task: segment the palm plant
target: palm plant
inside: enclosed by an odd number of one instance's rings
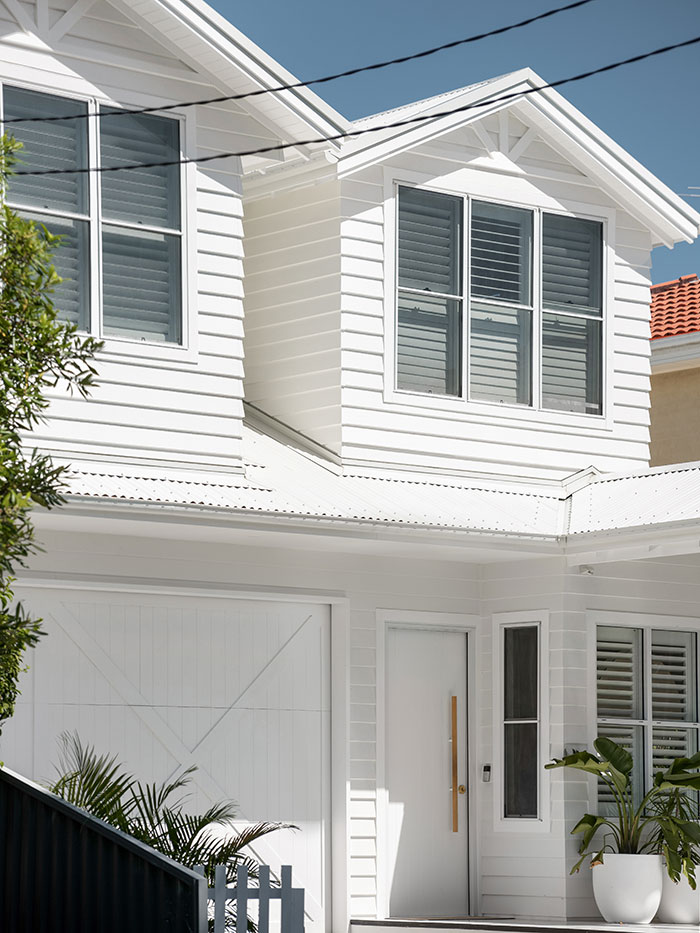
[[[585,814],[571,830],[571,834],[581,834],[580,857],[570,873],[577,872],[587,855],[592,855],[591,863],[603,862],[605,850],[626,854],[660,853],[665,855],[668,874],[676,882],[683,873],[695,888],[693,852],[700,843],[700,828],[685,806],[673,806],[673,800],[679,801],[684,789],[700,790],[700,752],[689,758],[676,758],[667,769],[655,773],[649,790],[638,803],[634,800],[632,779],[633,757],[628,751],[608,737],[600,736],[593,742],[596,754],[586,750],[573,752],[544,766],[549,769],[566,767],[593,774],[607,786],[614,802],[615,817]],[[588,847],[601,829],[603,834],[601,847],[592,853]]]
[[[64,733],[60,738],[58,777],[49,790],[190,869],[203,865],[209,886],[213,886],[216,865],[225,865],[227,882],[234,884],[238,868],[245,865],[251,878],[258,878],[259,862],[246,849],[259,838],[280,829],[297,827],[277,822],[259,822],[237,830],[231,825],[237,814],[235,804],[230,801],[215,803],[198,816],[186,812],[187,788],[197,767],[186,769],[169,782],[145,784],[135,779],[118,761],[116,756],[99,755],[92,746],[84,745],[76,734]],[[229,902],[227,909],[227,927],[235,925],[235,902]],[[255,925],[249,920],[249,928],[254,931]]]

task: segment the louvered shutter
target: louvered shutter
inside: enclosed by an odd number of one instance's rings
[[[24,146],[18,155],[21,171],[66,170],[87,167],[87,118],[65,119],[48,122],[42,121],[12,124],[6,128]],[[41,208],[61,213],[88,214],[88,178],[84,173],[46,176],[11,176],[8,187],[8,200],[11,204],[27,208]],[[61,117],[87,113],[86,104],[77,101],[13,87],[4,87],[3,99],[5,119]]]
[[[433,394],[460,395],[461,389],[462,301],[452,296],[461,294],[461,229],[462,199],[411,188],[401,188],[399,192],[398,252],[397,363],[397,387],[404,390]]]
[[[531,404],[531,311],[523,309],[491,307],[472,303],[471,313],[470,368],[470,398],[500,403]]]
[[[652,717],[657,723],[653,726],[652,763],[654,771],[667,768],[675,758],[692,754],[696,751],[697,733],[695,729],[677,728],[666,725],[659,725],[658,721],[688,723],[696,721],[696,637],[694,633],[654,630],[651,637],[651,665]]]
[[[545,408],[557,410],[594,414],[601,413],[601,321],[593,319],[544,313],[542,323],[542,403]]]
[[[531,293],[532,212],[477,201],[473,203],[471,223],[471,284],[470,289],[472,297],[530,305]]]
[[[631,752],[636,765],[633,777],[635,795],[642,791],[644,778],[643,763],[643,730],[641,726],[623,720],[640,720],[643,714],[642,671],[642,630],[624,627],[599,626],[597,630],[597,684],[598,734],[607,736]],[[612,814],[614,810],[613,797],[605,783],[598,781],[598,801],[602,813]]]
[[[101,174],[102,218],[103,325],[105,333],[153,341],[179,342],[181,335],[181,242],[180,231],[180,202],[179,167],[175,165],[105,173]],[[101,120],[100,148],[102,164],[107,166],[176,161],[180,155],[178,120],[150,115],[119,116],[112,110],[105,110]]]
[[[598,222],[544,213],[542,220],[542,297],[543,307],[550,310],[583,310],[597,314],[601,314],[602,225]]]
[[[163,229],[180,230],[180,219],[179,165],[101,173],[102,217],[106,220],[120,220],[130,224],[140,224]],[[100,151],[102,166],[132,165],[179,160],[180,155],[179,120],[151,115],[115,115],[114,109],[103,109],[100,121]]]

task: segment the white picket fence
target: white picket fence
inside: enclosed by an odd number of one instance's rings
[[[257,901],[257,924],[259,933],[270,933],[270,900],[280,900],[280,916],[279,933],[304,933],[304,889],[292,887],[292,866],[281,866],[280,885],[270,885],[270,867],[262,864],[259,868],[259,877],[255,886],[249,886],[249,876],[247,867],[238,867],[236,885],[228,887],[226,879],[226,870],[224,866],[217,866],[215,872],[215,884],[213,888],[208,888],[208,899],[214,903],[214,933],[225,933],[226,908],[228,903],[235,900],[237,912],[236,921],[236,933],[247,933],[248,909],[249,901]]]

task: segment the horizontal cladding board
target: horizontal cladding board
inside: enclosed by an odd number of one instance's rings
[[[269,308],[294,302],[304,302],[310,299],[337,294],[340,284],[338,274],[333,274],[321,279],[315,279],[311,282],[302,282],[289,287],[279,286],[274,288],[256,289],[249,293],[246,298],[246,314],[261,311],[265,312]]]
[[[204,371],[200,363],[198,367],[167,368],[157,367],[149,359],[142,359],[139,366],[132,362],[116,361],[101,354],[98,364],[97,384],[132,385],[137,391],[140,387],[161,389],[175,393],[175,398],[180,393],[192,393],[204,397],[221,395],[225,396],[237,391],[236,387],[242,378],[243,373],[240,361],[234,360],[230,364],[222,365],[219,360],[207,360],[208,364],[217,363],[217,372]]]
[[[68,422],[76,426],[82,423],[104,425],[105,429],[134,426],[134,431],[150,427],[159,431],[184,433],[196,435],[228,436],[241,432],[239,423],[243,414],[240,399],[213,399],[209,411],[166,410],[161,407],[149,405],[148,397],[145,393],[140,404],[124,404],[118,401],[112,402],[98,397],[90,398],[86,403],[83,399],[53,397],[51,401],[50,414],[53,423]]]
[[[591,448],[604,452],[614,449],[618,443],[643,439],[643,433],[630,426],[615,433],[603,432],[596,434],[586,432],[584,427],[556,425],[549,429],[545,419],[547,415],[514,425],[517,413],[489,411],[488,406],[480,417],[470,417],[471,413],[444,419],[438,412],[428,410],[423,414],[404,412],[395,409],[391,412],[379,411],[368,406],[358,407],[358,401],[370,398],[374,394],[360,390],[344,389],[344,423],[349,429],[385,432],[387,440],[400,436],[412,438],[411,447],[415,447],[419,437],[431,439],[430,444],[469,444],[481,441],[523,447],[541,446],[546,450],[553,443],[561,450],[577,451]],[[513,418],[510,424],[502,423],[505,418]]]
[[[205,273],[213,275],[220,275],[227,278],[234,277],[241,279],[243,278],[243,262],[242,258],[226,255],[199,252],[197,256],[197,265],[199,273]]]
[[[336,239],[338,235],[339,223],[337,218],[319,220],[306,226],[301,230],[296,228],[293,233],[284,228],[279,229],[272,225],[270,229],[256,236],[248,235],[246,239],[246,255],[253,257],[268,257],[272,258],[300,246],[304,248],[311,248],[317,243],[320,249],[337,251]]]
[[[178,387],[178,392],[172,389],[127,382],[109,383],[101,379],[98,385],[93,390],[89,399],[83,403],[86,411],[90,412],[94,404],[98,402],[126,409],[159,409],[173,413],[182,412],[208,416],[215,412],[236,417],[241,417],[240,399],[244,398],[242,380],[217,382],[218,395],[206,394]],[[74,409],[73,405],[67,410],[70,414]]]
[[[164,431],[157,426],[104,424],[55,418],[48,427],[34,433],[33,437],[38,447],[55,440],[64,449],[73,449],[77,445],[88,449],[98,447],[118,451],[123,455],[144,458],[167,455],[169,459],[175,459],[175,455],[181,453],[190,454],[194,460],[206,460],[208,456],[237,457],[240,453],[240,430],[234,430],[235,422],[231,426],[227,434],[197,434],[185,431]]]
[[[322,321],[328,314],[336,318],[336,327],[340,319],[339,305],[340,301],[339,294],[335,292],[288,303],[284,302],[277,304],[263,304],[256,306],[254,293],[248,291],[245,302],[247,314],[245,322],[246,346],[265,341],[265,329],[294,324],[318,319]]]
[[[243,298],[244,291],[241,277],[230,277],[219,274],[214,274],[198,272],[197,277],[197,290],[202,296],[207,294],[225,297],[230,299]]]
[[[251,252],[250,244],[246,243],[247,256],[245,262],[245,268],[248,288],[255,287],[256,275],[264,276],[275,270],[281,273],[294,274],[297,266],[307,270],[305,274],[313,276],[315,270],[308,264],[334,262],[337,269],[341,268],[338,253],[337,238],[330,236],[309,243],[303,239],[299,240],[294,237],[287,237],[286,245],[272,252],[257,250]]]
[[[338,256],[330,255],[326,257],[310,257],[305,261],[294,264],[285,265],[281,268],[276,265],[270,266],[268,270],[250,274],[246,260],[246,291],[250,293],[255,291],[267,293],[278,288],[293,287],[307,282],[312,291],[314,280],[339,274],[339,265]]]
[[[231,230],[225,232],[200,230],[196,233],[194,240],[198,256],[203,256],[208,254],[239,259],[243,258],[244,252],[242,239]]]
[[[295,208],[279,214],[256,216],[252,215],[250,205],[246,205],[246,212],[244,218],[244,226],[246,238],[259,238],[263,240],[268,230],[280,231],[285,230],[290,231],[301,230],[306,231],[313,228],[313,225],[330,221],[339,222],[339,211],[337,201],[332,200],[320,204],[304,205],[303,209]]]
[[[242,243],[243,237],[243,224],[241,218],[233,217],[225,213],[220,214],[198,209],[196,215],[196,227],[198,232],[219,234],[234,238]]]
[[[290,394],[297,392],[341,392],[335,367],[325,371],[307,373],[302,379],[296,371],[286,375],[277,371],[266,374],[263,367],[258,370],[248,366],[249,371],[261,377],[259,381],[255,381],[249,376],[246,380],[246,393],[250,392],[257,397],[286,397]]]
[[[341,237],[345,238],[373,243],[383,245],[384,241],[384,232],[382,220],[369,221],[365,218],[360,219],[352,218],[343,218],[340,222]]]
[[[340,240],[340,252],[343,257],[351,257],[383,263],[384,259],[384,251],[383,244],[380,242],[342,236]]]
[[[197,191],[196,205],[198,216],[202,213],[208,213],[223,214],[229,219],[242,216],[243,209],[241,201],[238,195],[233,192],[226,193],[221,191],[214,192],[201,189]]]
[[[200,333],[210,336],[220,336],[228,338],[234,338],[241,341],[241,348],[244,334],[243,320],[239,316],[235,316],[229,313],[219,314],[212,313],[200,307],[198,314],[198,329]]]
[[[292,313],[284,320],[273,320],[268,318],[262,322],[255,321],[258,326],[246,322],[246,352],[250,353],[251,347],[266,347],[271,345],[305,337],[311,337],[319,333],[337,332],[340,316],[336,309],[311,316],[298,319]],[[336,342],[340,345],[340,337]]]
[[[548,435],[542,431],[525,432],[515,431],[511,433],[489,425],[471,426],[475,436],[460,438],[439,436],[440,424],[427,425],[425,433],[419,432],[413,419],[404,425],[404,431],[388,430],[386,426],[369,427],[363,419],[367,412],[357,412],[357,424],[347,423],[353,416],[347,412],[343,430],[343,443],[346,448],[367,451],[366,459],[387,458],[382,452],[411,454],[425,454],[453,462],[473,463],[479,461],[489,464],[505,461],[529,466],[544,463],[553,468],[565,468],[574,461],[591,458],[593,445],[590,438],[573,435]],[[646,446],[646,432],[642,427],[634,429],[636,436],[631,439],[620,437],[596,440],[595,453],[599,457],[623,463],[626,459],[645,456]]]

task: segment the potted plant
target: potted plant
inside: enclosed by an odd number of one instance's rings
[[[690,758],[676,758],[669,768],[654,774],[650,789],[639,802],[634,799],[632,780],[633,758],[627,750],[608,737],[600,736],[594,742],[595,753],[586,750],[574,752],[545,766],[549,769],[567,767],[593,774],[608,787],[616,810],[614,816],[585,814],[570,832],[581,835],[580,856],[571,873],[577,872],[587,856],[591,856],[594,898],[606,922],[650,923],[659,908],[663,883],[662,853],[666,855],[668,875],[676,882],[683,870],[684,855],[700,842],[700,827],[683,812],[679,815],[672,807],[658,806],[669,793],[683,788],[700,789],[700,753]],[[595,836],[599,836],[600,846],[592,846]]]
[[[683,923],[696,925],[700,923],[700,891],[697,887],[695,873],[700,860],[700,849],[687,833],[683,835],[675,834],[673,823],[667,823],[665,836],[658,828],[654,833],[654,841],[658,850],[663,855],[668,870],[664,873],[661,899],[656,920],[663,923]],[[677,788],[655,799],[652,806],[660,821],[667,821],[669,817],[696,825],[700,818],[700,810],[696,794],[690,794],[684,789]]]

